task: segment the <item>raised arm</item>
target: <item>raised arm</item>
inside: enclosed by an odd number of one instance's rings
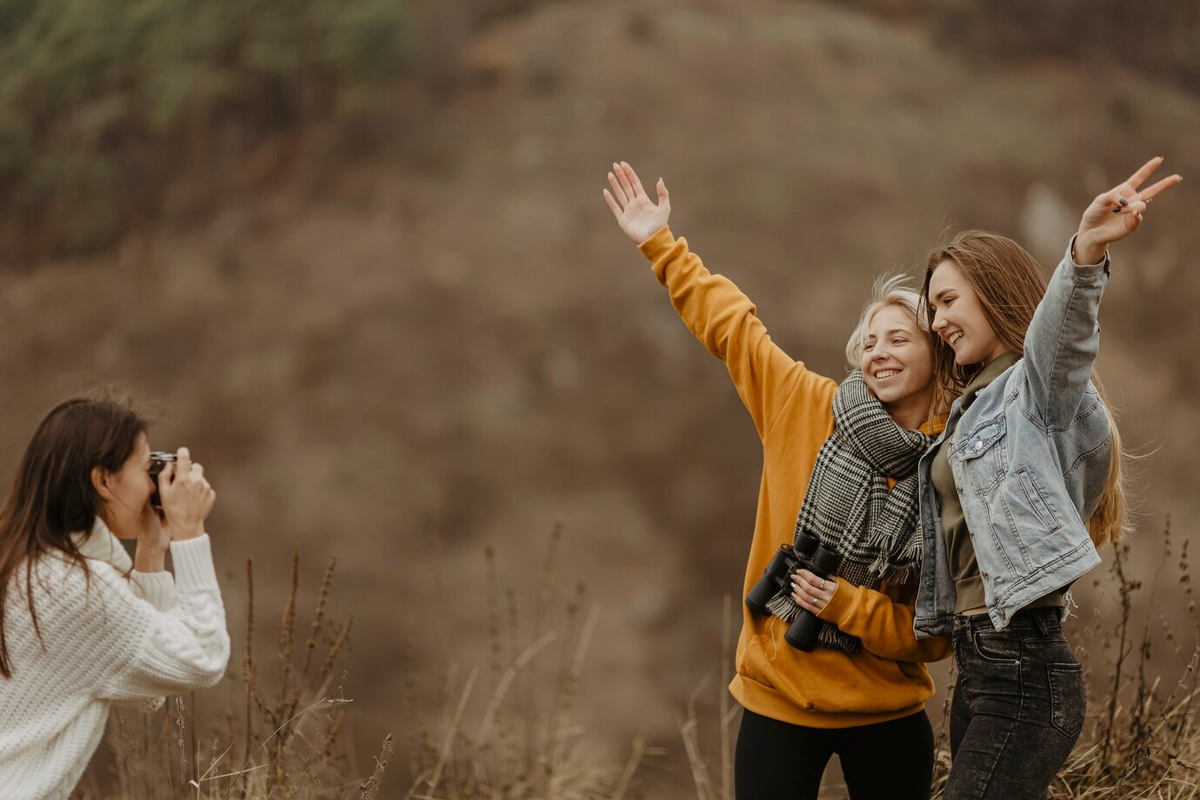
[[[1098,308],[1109,273],[1108,245],[1126,237],[1139,227],[1149,203],[1158,195],[1181,181],[1180,175],[1172,175],[1143,190],[1138,189],[1163,162],[1160,156],[1148,162],[1125,182],[1097,196],[1084,212],[1078,231],[1062,261],[1057,268],[1027,330],[1024,342],[1025,373],[1030,385],[1031,397],[1046,426],[1063,425],[1073,417],[1085,390],[1099,346]]]
[[[215,685],[224,675],[230,653],[230,642],[226,627],[224,608],[213,565],[209,540],[206,536],[173,542],[170,547],[176,570],[177,602],[168,612],[161,612],[134,596],[123,582],[101,581],[110,615],[105,626],[110,634],[125,641],[126,646],[116,652],[114,668],[101,682],[97,690],[98,697],[115,700],[152,698]]]
[[[179,448],[175,461],[159,473],[158,482],[169,546],[175,568],[173,604],[166,609],[141,601],[131,586],[122,582],[113,587],[112,604],[128,641],[114,651],[117,661],[98,690],[99,696],[117,701],[144,698],[215,685],[223,675],[231,652],[223,604],[213,565],[210,538],[205,532],[205,523],[217,496],[205,477],[203,465],[192,462],[188,448]]]
[[[604,190],[604,197],[623,231],[633,240],[648,259],[657,278],[669,290],[673,306],[686,325],[707,349],[726,364],[739,394],[752,417],[761,438],[766,436],[778,412],[789,402],[796,402],[796,392],[803,392],[806,401],[828,405],[836,386],[828,379],[811,372],[775,345],[757,314],[754,303],[724,276],[709,272],[696,254],[691,252],[685,239],[676,239],[667,226],[670,214],[669,194],[661,178],[657,184],[658,205],[649,199],[632,167],[622,161],[608,176],[612,191]]]

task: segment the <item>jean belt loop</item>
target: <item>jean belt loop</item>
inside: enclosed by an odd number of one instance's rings
[[[1049,635],[1050,627],[1047,621],[1047,615],[1041,611],[1043,609],[1037,609],[1034,614],[1035,619],[1040,633],[1043,638]]]

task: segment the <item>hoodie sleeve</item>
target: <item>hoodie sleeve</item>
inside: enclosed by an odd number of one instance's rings
[[[651,261],[654,274],[668,290],[675,310],[689,329],[711,354],[724,362],[741,399],[751,416],[761,439],[765,438],[783,408],[790,403],[808,403],[818,415],[826,415],[837,383],[807,369],[803,363],[795,360],[774,343],[764,324],[757,316],[755,304],[728,278],[708,271],[698,256],[689,250],[686,239],[674,237],[669,228],[665,226],[640,245],[641,252]]]
[[[833,623],[843,632],[858,637],[866,650],[877,656],[897,661],[916,662],[932,662],[942,660],[950,654],[951,642],[948,637],[938,636],[917,640],[914,631],[914,608],[911,596],[906,602],[892,595],[904,596],[904,587],[881,587],[886,591],[877,591],[854,585],[839,577],[837,589],[830,601],[817,616]]]

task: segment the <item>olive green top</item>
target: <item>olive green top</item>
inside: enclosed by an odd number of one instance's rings
[[[966,525],[958,493],[963,489],[956,486],[948,457],[948,448],[953,438],[952,434],[942,442],[931,464],[931,481],[939,496],[943,535],[946,540],[950,571],[955,583],[957,595],[953,612],[958,613],[986,605],[983,583],[976,561],[971,532]],[[1019,360],[1019,356],[1010,352],[1001,355],[985,366],[969,383],[963,392],[962,409],[968,408],[980,391]],[[1059,589],[1031,603],[1028,607],[1063,607],[1063,592]]]

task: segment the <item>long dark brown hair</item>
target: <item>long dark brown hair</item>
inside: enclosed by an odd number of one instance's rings
[[[40,422],[20,462],[9,495],[0,511],[0,676],[12,677],[6,634],[8,589],[25,563],[25,590],[35,631],[42,638],[33,601],[33,562],[47,553],[61,554],[87,572],[86,562],[72,539],[72,532],[90,531],[101,508],[101,500],[92,482],[91,473],[96,466],[117,473],[133,453],[139,438],[149,423],[126,402],[111,398],[69,398],[51,409]]]
[[[977,230],[967,230],[958,234],[946,245],[935,248],[929,253],[921,295],[921,303],[930,328],[934,359],[934,410],[945,412],[979,370],[981,365],[958,366],[954,360],[954,351],[941,337],[932,332],[933,313],[928,301],[930,283],[934,270],[945,261],[953,263],[974,290],[989,324],[1007,350],[1022,356],[1025,335],[1046,289],[1046,282],[1036,260],[1017,242],[998,234]],[[1127,524],[1127,504],[1123,464],[1125,456],[1116,420],[1105,396],[1098,374],[1093,368],[1091,379],[1100,394],[1112,436],[1112,458],[1108,477],[1096,507],[1085,524],[1096,547],[1119,539]]]

